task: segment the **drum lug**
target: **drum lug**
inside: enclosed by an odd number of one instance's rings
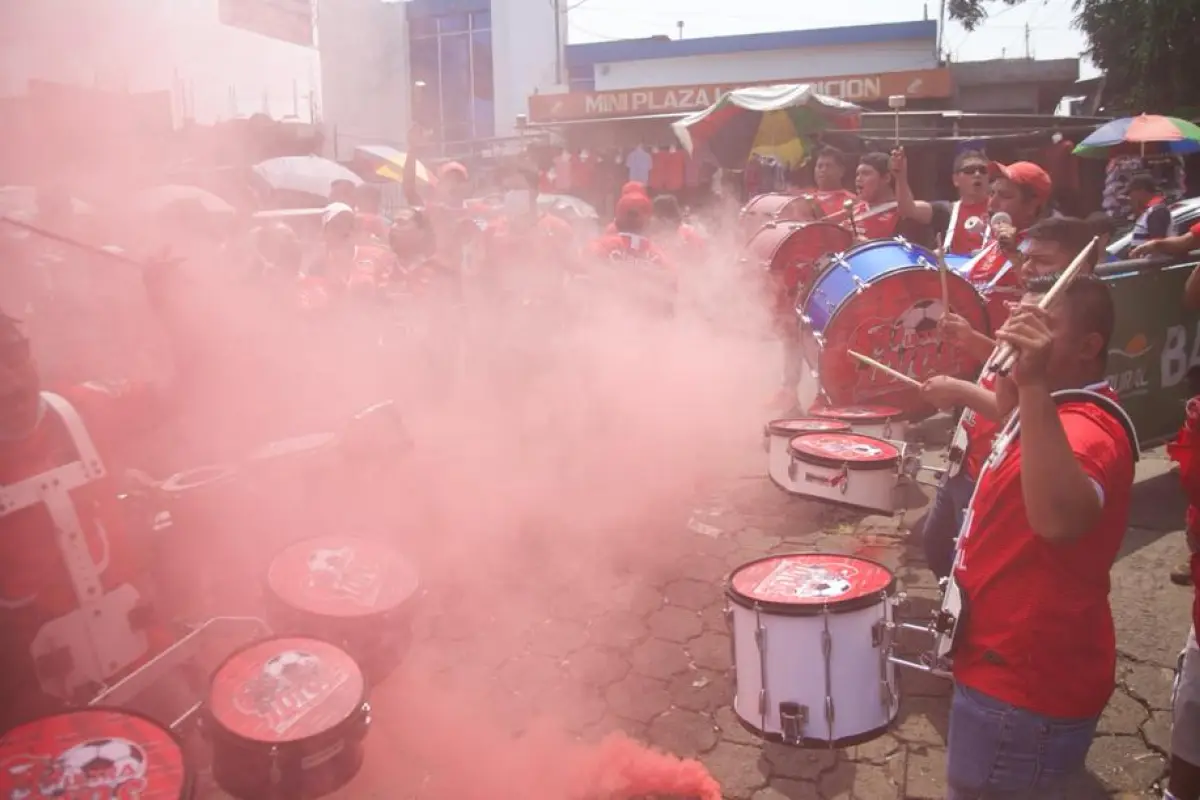
[[[790,745],[799,745],[803,742],[805,730],[809,717],[809,710],[807,706],[792,702],[782,702],[779,707],[779,715],[784,743]]]
[[[790,480],[795,481],[797,478],[799,469],[796,461],[794,459],[790,461],[788,468],[788,475]]]
[[[735,677],[737,673],[737,652],[736,641],[734,637],[734,613],[731,605],[726,605],[723,612],[728,631],[730,635],[731,655],[731,664],[733,668]]]
[[[762,440],[762,447],[764,452],[769,452],[770,448],[770,434],[765,428]]]
[[[878,648],[885,642],[887,631],[889,627],[888,622],[881,620],[873,624],[871,630],[871,643],[873,648]]]
[[[843,463],[839,477],[841,494],[845,495],[848,491],[848,487],[850,474],[847,466]]]
[[[269,771],[269,781],[272,787],[277,786],[282,782],[282,772],[279,766],[279,753],[278,748],[273,746],[270,750],[269,755],[270,766]]]

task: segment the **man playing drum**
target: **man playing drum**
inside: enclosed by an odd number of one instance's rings
[[[818,152],[814,166],[814,179],[816,186],[816,191],[813,196],[820,213],[815,214],[815,218],[828,217],[842,212],[847,199],[855,199],[854,194],[844,189],[846,155],[835,147],[825,146]]]
[[[953,577],[964,598],[953,663],[955,686],[951,709],[947,769],[950,800],[1005,796],[1028,798],[1065,797],[1069,780],[1082,771],[1103,710],[1115,686],[1116,643],[1109,595],[1109,575],[1127,528],[1137,446],[1132,427],[1105,381],[1106,357],[1116,315],[1108,286],[1089,275],[1072,280],[1048,311],[1027,300],[1017,307],[996,336],[1018,353],[1011,377],[1000,378],[998,389],[1016,397],[1018,417],[996,438],[967,512]]]
[[[934,376],[924,383],[922,393],[930,403],[943,410],[965,407],[952,443],[946,480],[935,495],[924,525],[924,544],[928,565],[939,579],[949,577],[955,541],[962,524],[962,518],[995,435],[1011,408],[999,406],[994,392],[995,374],[985,369],[980,381],[975,383],[947,376]],[[1020,277],[1026,284],[1062,272],[1095,235],[1092,227],[1083,220],[1062,217],[1044,220],[1030,229],[1027,235],[1026,253]],[[996,342],[974,329],[959,315],[947,312],[939,322],[944,335],[982,361],[992,358]]]
[[[907,157],[902,147],[892,152],[891,170],[895,180],[895,190],[899,213],[903,218],[919,224],[931,227],[946,253],[965,255],[975,254],[983,245],[988,216],[988,159],[978,150],[963,151],[955,157],[953,169],[953,182],[960,198],[953,202],[938,201],[930,202],[916,200],[909,183]]]

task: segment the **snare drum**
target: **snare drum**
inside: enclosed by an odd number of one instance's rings
[[[907,423],[902,417],[902,410],[893,406],[871,405],[855,405],[838,407],[821,407],[810,409],[809,413],[815,418],[843,423],[850,427],[854,432],[875,438],[891,440],[903,440],[907,431]]]
[[[410,642],[411,621],[419,583],[416,569],[394,549],[370,539],[333,536],[305,540],[288,547],[273,560],[266,576],[271,628],[282,633],[316,637],[336,644],[352,655],[373,684],[389,673],[402,660]]]
[[[815,208],[815,201],[801,196],[782,193],[768,193],[755,196],[743,207],[739,215],[739,223],[743,238],[747,242],[766,223],[793,221],[801,222],[819,219],[823,214]]]
[[[179,740],[167,729],[141,715],[120,709],[96,707],[46,716],[7,731],[0,739],[0,797],[21,800],[37,798],[144,798],[148,800],[189,800],[195,795],[195,778]]]
[[[888,513],[894,512],[896,505],[896,491],[904,455],[897,446],[884,440],[853,433],[809,433],[794,437],[787,446],[791,461],[787,470],[792,492],[820,499]]]
[[[325,641],[299,638],[277,638],[255,643],[235,653],[219,667],[213,676],[202,722],[211,742],[213,779],[225,792],[244,800],[278,797],[309,798],[328,794],[350,781],[362,765],[364,739],[371,721],[364,676],[350,655]]]
[[[819,431],[830,432],[850,432],[851,426],[847,423],[834,419],[797,418],[772,420],[764,427],[763,438],[764,449],[768,454],[768,475],[775,484],[785,490],[791,490],[791,481],[788,474],[791,458],[788,452],[788,443],[798,435],[809,432]]]
[[[898,713],[899,697],[894,668],[889,657],[895,576],[878,562],[858,557],[811,553],[771,556],[745,564],[732,573],[726,584],[726,617],[731,631],[735,677],[734,711],[745,726],[766,739],[799,746],[845,747],[873,739],[884,733]]]
[[[974,379],[981,364],[961,347],[941,339],[936,325],[942,314],[941,283],[934,256],[928,250],[900,239],[870,241],[838,256],[796,307],[801,319],[801,359],[798,398],[803,409],[817,404],[834,406],[884,402],[909,413],[923,407],[919,392],[889,375],[862,365],[846,351],[853,350],[920,381],[937,374]],[[948,295],[954,312],[964,317],[977,330],[988,332],[985,302],[969,281],[950,271],[947,276]]]

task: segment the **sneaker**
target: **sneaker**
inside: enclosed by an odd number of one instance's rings
[[[1190,562],[1186,561],[1176,567],[1170,574],[1170,579],[1172,583],[1181,586],[1188,586],[1192,585],[1192,576]]]

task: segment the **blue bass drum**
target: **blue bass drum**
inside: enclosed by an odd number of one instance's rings
[[[796,307],[801,323],[801,376],[797,389],[800,408],[883,403],[911,413],[923,405],[916,389],[881,371],[864,366],[847,352],[852,349],[920,382],[936,374],[975,379],[982,364],[961,348],[940,338],[937,324],[943,314],[942,281],[932,252],[899,238],[871,241],[838,255]],[[946,273],[946,291],[952,311],[966,319],[977,331],[989,332],[985,303],[972,284],[952,269]]]

